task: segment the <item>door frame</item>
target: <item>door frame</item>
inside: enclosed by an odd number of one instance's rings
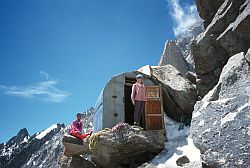
[[[158,130],[154,130],[157,131],[161,131],[165,132],[164,117],[163,106],[162,91],[161,85],[156,85],[154,86],[145,86],[146,88],[146,92],[147,90],[147,89],[152,88],[159,88],[159,94],[157,98],[148,98],[147,96],[147,99],[152,100],[156,100],[160,101],[160,109],[161,113],[159,114],[147,114],[147,101],[145,104],[145,120],[146,130],[151,130],[148,127],[148,115],[149,117],[156,116],[161,116],[161,119],[162,129]]]

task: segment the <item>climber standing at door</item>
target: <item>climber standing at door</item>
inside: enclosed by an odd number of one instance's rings
[[[71,135],[77,138],[81,139],[85,139],[88,135],[91,136],[92,132],[91,130],[89,133],[86,133],[88,134],[82,133],[82,126],[83,128],[82,122],[81,113],[79,113],[75,116],[77,117],[76,120],[74,120],[70,126],[70,135]]]
[[[131,98],[132,102],[135,107],[134,114],[134,125],[139,125],[143,114],[145,109],[145,103],[147,100],[146,89],[143,83],[143,76],[140,74],[136,76],[136,81],[137,81],[132,87]]]

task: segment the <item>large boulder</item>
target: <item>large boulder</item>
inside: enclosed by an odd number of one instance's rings
[[[67,134],[66,133],[63,137],[62,141],[64,146],[64,155],[67,156],[77,156],[83,154],[83,153],[86,154],[90,152],[89,149],[89,145],[88,141],[84,142],[84,141]]]
[[[250,163],[250,141],[249,143],[250,135],[249,129],[250,117],[249,113],[250,111],[250,69],[249,64],[245,58],[243,52],[230,58],[228,62],[222,71],[219,81],[215,87],[204,97],[202,101],[196,103],[191,125],[191,136],[196,147],[200,149],[202,156],[203,166],[217,168],[223,167],[249,167]]]
[[[142,163],[152,158],[163,150],[166,139],[163,132],[157,131],[143,131],[138,127],[131,126],[125,123],[121,123],[112,128],[112,130],[108,130],[97,133],[93,135],[90,140],[90,144],[92,151],[93,158],[92,158],[94,162],[104,167],[110,168],[111,167],[116,167],[123,166],[127,167],[131,166],[133,167]]]
[[[214,16],[219,8],[222,4],[225,1],[223,0],[212,0],[214,1],[208,0],[195,0],[195,1],[197,8],[198,12],[200,16],[204,21],[204,27],[207,27],[214,17]]]
[[[249,24],[250,17],[249,16],[249,0],[226,0],[220,7],[214,17],[212,21],[203,33],[198,36],[195,41],[194,40],[191,47],[195,65],[195,71],[197,75],[198,80],[197,81],[198,95],[202,97],[210,90],[215,86],[218,81],[222,68],[226,64],[228,59],[235,54],[242,51],[246,52],[250,45]]]
[[[196,86],[190,82],[190,81],[183,77],[181,73],[174,67],[171,65],[164,65],[166,66],[162,66],[153,68],[153,75],[163,84],[163,88],[165,88],[166,89],[164,93],[164,108],[167,115],[174,119],[178,121],[180,121],[181,115],[191,114],[194,108],[197,99]]]

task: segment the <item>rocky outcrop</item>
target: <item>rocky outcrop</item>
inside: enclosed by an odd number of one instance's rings
[[[96,165],[92,162],[88,160],[82,156],[76,156],[70,157],[62,156],[59,161],[60,165],[61,168],[102,168],[97,165]]]
[[[80,155],[84,153],[86,154],[89,153],[89,146],[88,141],[84,141],[67,134],[66,133],[63,137],[62,141],[64,146],[64,155],[67,156],[76,156]]]
[[[209,167],[248,167],[250,164],[249,160],[250,156],[249,152],[250,148],[249,138],[250,138],[249,128],[250,118],[249,114],[250,108],[250,68],[249,64],[245,58],[245,54],[242,52],[231,57],[226,65],[223,69],[218,83],[204,98],[195,105],[195,109],[193,115],[191,127],[191,135],[197,148],[201,149],[203,165]]]
[[[183,56],[181,51],[176,44],[176,42],[174,41],[167,41],[165,44],[164,50],[159,64],[160,66],[169,64],[173,66],[180,71],[182,75],[186,75],[185,74],[188,70],[188,66],[186,61]]]
[[[174,40],[170,41],[166,41],[162,56],[161,57],[159,64],[161,66],[169,64],[173,66],[180,71],[183,76],[184,76],[187,71],[194,71],[194,63],[193,56],[190,49],[191,45],[191,41],[195,39],[204,29],[201,21],[198,21],[195,25],[188,29],[186,32],[179,36]]]
[[[124,123],[120,123],[111,129],[106,129],[100,132],[93,134],[90,138],[88,146],[89,148],[82,152],[81,154],[90,154],[92,157],[92,161],[96,164],[102,167],[127,167],[131,166],[134,167],[150,159],[162,151],[164,147],[164,143],[166,139],[162,131],[144,131],[139,127],[129,125]],[[78,153],[72,152],[74,153],[67,152],[67,157],[75,157]],[[65,145],[65,151],[75,151],[72,149],[68,149],[72,147],[72,146]],[[79,146],[78,142],[75,144]],[[66,141],[69,142],[70,140]]]
[[[191,51],[191,44],[192,42],[204,29],[202,22],[203,21],[197,21],[197,22],[194,26],[190,27],[187,31],[176,38],[176,44],[181,51],[183,56],[186,60],[188,68],[189,71],[194,72],[194,68],[195,66],[192,52]]]
[[[185,115],[190,115],[192,112],[197,99],[196,86],[190,82],[190,81],[183,77],[181,73],[174,67],[171,65],[165,65],[167,66],[162,66],[155,68],[153,68],[153,74],[161,83],[162,81],[163,88],[165,88],[163,96],[164,109],[166,110],[167,115],[174,119],[178,121],[180,121],[182,116]]]
[[[82,114],[83,130],[83,132],[91,132],[89,131],[93,130],[93,120],[95,109],[92,107],[90,108],[84,112]]]
[[[195,1],[197,8],[198,12],[200,16],[204,21],[204,27],[207,27],[211,22],[214,17],[214,15],[215,15],[217,11],[224,1],[225,0],[212,0],[214,1],[206,0],[195,0]]]
[[[189,80],[191,82],[196,85],[196,78],[197,78],[195,73],[193,72],[188,71],[185,75],[185,78]]]
[[[240,1],[236,3],[237,2],[233,3],[231,1],[231,5],[235,5],[236,9],[232,12],[237,14],[237,15],[236,19],[231,22],[226,28],[219,36],[216,40],[219,42],[220,46],[222,46],[227,52],[229,56],[231,56],[237,53],[242,51],[246,53],[248,48],[250,47],[250,35],[249,31],[250,19],[250,4],[249,0],[245,0],[244,4],[240,3]]]
[[[195,65],[195,71],[197,75],[198,80],[197,81],[198,95],[202,97],[217,84],[222,68],[226,64],[228,59],[233,55],[240,52],[246,52],[249,47],[250,43],[249,28],[250,17],[249,0],[225,0],[216,13],[213,19],[204,32],[196,38],[191,47],[194,59]],[[210,4],[215,3],[211,1]]]

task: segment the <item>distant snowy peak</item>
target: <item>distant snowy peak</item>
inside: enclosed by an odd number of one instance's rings
[[[45,130],[37,134],[38,135],[34,138],[38,139],[41,139],[47,135],[48,133],[57,128],[58,128],[58,124],[54,124]]]
[[[95,110],[92,106],[91,108],[82,113],[82,117],[84,118],[85,116],[89,116],[93,114]]]
[[[91,108],[82,113],[83,127],[83,132],[88,132],[92,130],[93,130],[93,119],[95,110],[92,106]]]
[[[45,167],[56,168],[58,163],[57,164],[57,159],[60,154],[64,150],[61,143],[61,139],[64,132],[65,124],[53,124],[53,125],[41,132],[30,136],[25,128],[20,130],[17,135],[12,138],[6,143],[0,145],[0,168],[9,168],[20,167],[24,168],[31,167],[37,167],[37,165],[41,165],[41,162],[48,160],[48,162],[44,163]],[[28,160],[31,164],[26,164]],[[54,166],[46,166],[46,164],[52,165]],[[36,164],[31,160],[35,160]]]
[[[21,147],[25,146],[27,144],[30,137],[26,128],[24,128],[20,130],[17,135],[13,137],[6,143],[0,145],[0,157],[3,156],[8,157],[6,158],[10,158],[14,151],[18,150]]]
[[[14,143],[18,143],[22,142],[26,137],[26,140],[29,136],[29,134],[26,128],[24,128],[20,130],[17,135],[10,139],[6,144],[8,146],[10,146]]]

